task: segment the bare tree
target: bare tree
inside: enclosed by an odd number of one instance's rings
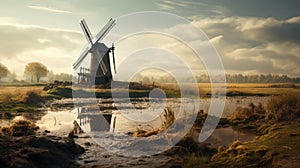
[[[38,62],[30,62],[32,63],[28,63],[25,68],[24,75],[28,77],[30,77],[32,83],[33,82],[35,78],[37,83],[39,83],[40,82],[40,78],[48,76],[47,75],[48,71],[46,66]]]

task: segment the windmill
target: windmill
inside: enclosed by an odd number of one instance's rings
[[[110,64],[110,60],[109,53],[112,52],[112,56],[114,68],[114,72],[116,73],[115,59],[114,54],[114,50],[115,48],[113,43],[109,49],[105,44],[100,42],[108,33],[112,28],[115,24],[115,20],[111,19],[108,22],[95,37],[93,37],[84,19],[81,19],[80,25],[88,42],[86,46],[82,51],[78,59],[73,65],[73,69],[77,72],[78,78],[78,83],[82,83],[92,85],[103,84],[112,82],[112,76]],[[89,53],[90,53],[89,67],[83,67],[87,65],[82,64],[86,60]]]

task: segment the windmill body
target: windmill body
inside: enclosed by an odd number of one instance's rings
[[[115,69],[114,46],[110,48],[105,45],[105,44],[100,42],[115,24],[115,20],[111,19],[109,21],[97,35],[93,38],[84,20],[82,20],[80,24],[88,42],[88,43],[81,53],[77,61],[73,64],[73,68],[77,73],[78,83],[81,84],[96,85],[109,83],[113,80],[112,75],[110,63],[110,53],[112,53],[114,68]],[[82,62],[90,61],[87,65]],[[90,60],[87,58],[90,57]]]
[[[110,49],[103,43],[96,43],[92,48],[90,64],[90,72],[92,77],[90,81],[92,83],[99,84],[103,84],[111,82],[112,78],[112,76],[110,64],[110,59],[109,55]]]

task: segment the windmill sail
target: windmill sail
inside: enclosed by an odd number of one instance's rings
[[[83,50],[81,52],[79,57],[75,63],[73,65],[73,69],[77,69],[81,63],[85,58],[90,51],[91,49],[91,47],[88,43]]]
[[[87,40],[93,45],[93,43],[92,38],[93,38],[91,33],[90,32],[90,31],[84,19],[82,19],[80,23],[80,25],[84,33]]]
[[[95,40],[96,42],[102,40],[106,35],[113,27],[115,24],[115,20],[114,20],[111,18],[108,22],[95,37]]]

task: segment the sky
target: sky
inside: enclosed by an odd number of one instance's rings
[[[23,74],[26,63],[34,61],[41,62],[56,73],[73,73],[72,65],[87,42],[79,25],[80,19],[85,18],[92,32],[96,33],[110,18],[116,18],[129,13],[144,11],[161,11],[176,14],[189,20],[205,33],[220,55],[226,72],[250,74],[262,73],[285,74],[299,77],[300,67],[300,1],[288,0],[216,0],[126,0],[122,1],[110,0],[67,0],[63,1],[57,0],[20,0],[0,1],[0,63],[4,64],[11,71],[15,71],[20,78]],[[117,66],[120,61],[121,56],[116,55]],[[178,53],[184,54],[184,48],[182,52],[178,51]],[[190,65],[197,69],[195,65]]]

